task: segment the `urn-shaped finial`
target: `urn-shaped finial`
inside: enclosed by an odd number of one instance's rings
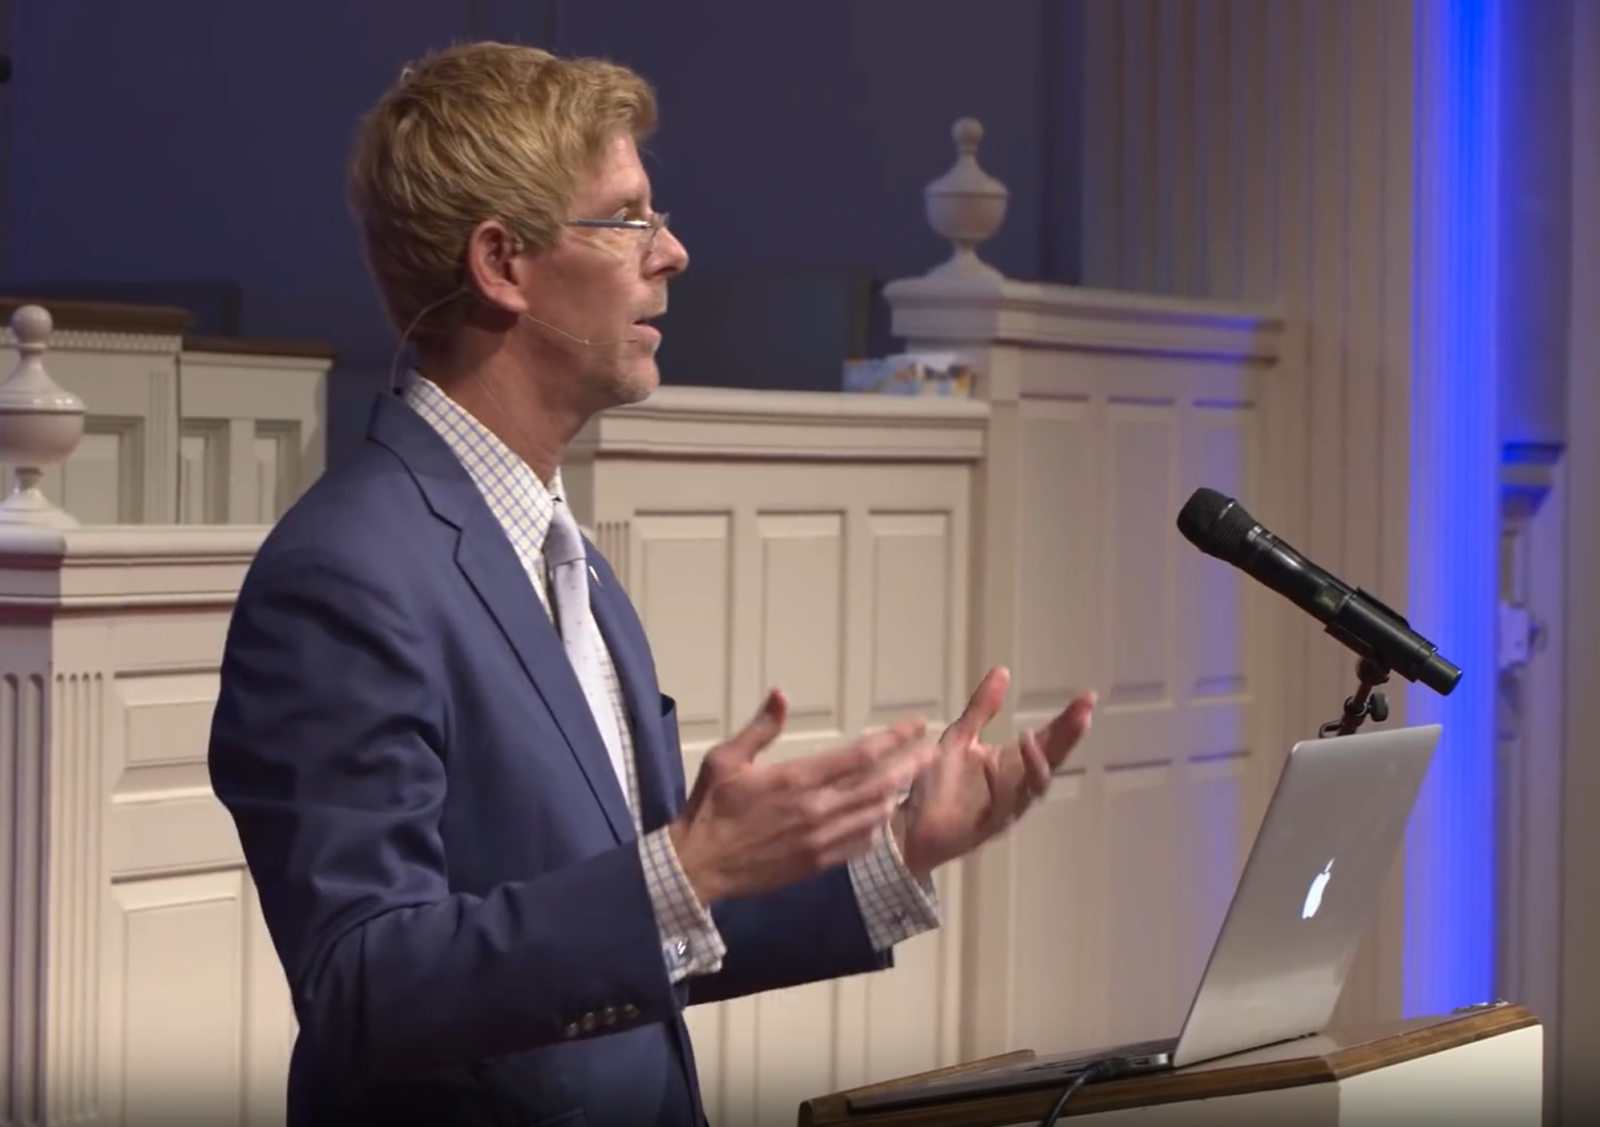
[[[1007,209],[1008,189],[979,166],[976,153],[983,136],[983,126],[975,118],[965,117],[955,122],[952,132],[957,151],[956,162],[945,174],[926,186],[925,195],[927,219],[934,230],[953,243],[954,252],[948,261],[931,271],[928,275],[978,278],[999,278],[1000,272],[977,257],[975,248],[993,235],[1003,221]]]
[[[48,311],[37,304],[17,307],[9,322],[19,355],[19,365],[0,386],[0,462],[14,467],[16,485],[0,506],[0,524],[28,524],[60,528],[76,526],[77,521],[46,498],[39,487],[43,468],[65,462],[75,452],[84,431],[85,404],[75,395],[59,387],[48,374],[43,359],[54,323]]]

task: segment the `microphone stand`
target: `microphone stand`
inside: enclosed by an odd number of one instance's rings
[[[1363,656],[1357,664],[1358,687],[1356,693],[1344,701],[1342,718],[1323,724],[1319,730],[1319,738],[1327,738],[1354,734],[1369,715],[1378,723],[1386,721],[1389,715],[1388,701],[1384,693],[1375,691],[1377,687],[1389,681],[1391,671],[1376,660]]]

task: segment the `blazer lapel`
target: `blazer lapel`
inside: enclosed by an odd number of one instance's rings
[[[602,738],[551,618],[546,614],[512,545],[472,481],[442,438],[395,396],[380,396],[375,405],[368,436],[391,450],[406,464],[436,516],[457,529],[456,563],[503,634],[564,737],[619,842],[635,837],[634,824]]]
[[[673,786],[666,744],[663,739],[660,690],[653,673],[642,637],[635,637],[626,610],[618,601],[623,597],[614,582],[608,583],[591,573],[591,605],[618,674],[631,720],[640,790],[641,822],[647,832],[669,822],[673,818],[672,801]]]
[[[456,561],[507,640],[564,735],[619,841],[634,838],[634,824],[602,737],[552,621],[544,611],[519,560],[502,530],[487,516],[481,521],[474,521],[462,530]]]

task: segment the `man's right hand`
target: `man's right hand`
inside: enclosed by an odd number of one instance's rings
[[[904,720],[843,747],[773,765],[755,760],[781,733],[787,712],[784,694],[773,689],[755,719],[730,740],[707,752],[685,809],[669,831],[681,866],[702,905],[771,891],[843,863],[867,849],[896,806],[900,795],[939,752],[938,744],[924,739],[926,724],[919,720]]]

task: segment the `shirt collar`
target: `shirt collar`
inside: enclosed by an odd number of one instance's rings
[[[524,527],[537,545],[542,545],[552,520],[556,499],[564,499],[564,487],[558,466],[548,488],[531,467],[470,412],[429,379],[413,369],[401,389],[401,398],[443,438],[478,488],[497,519],[505,528]]]

